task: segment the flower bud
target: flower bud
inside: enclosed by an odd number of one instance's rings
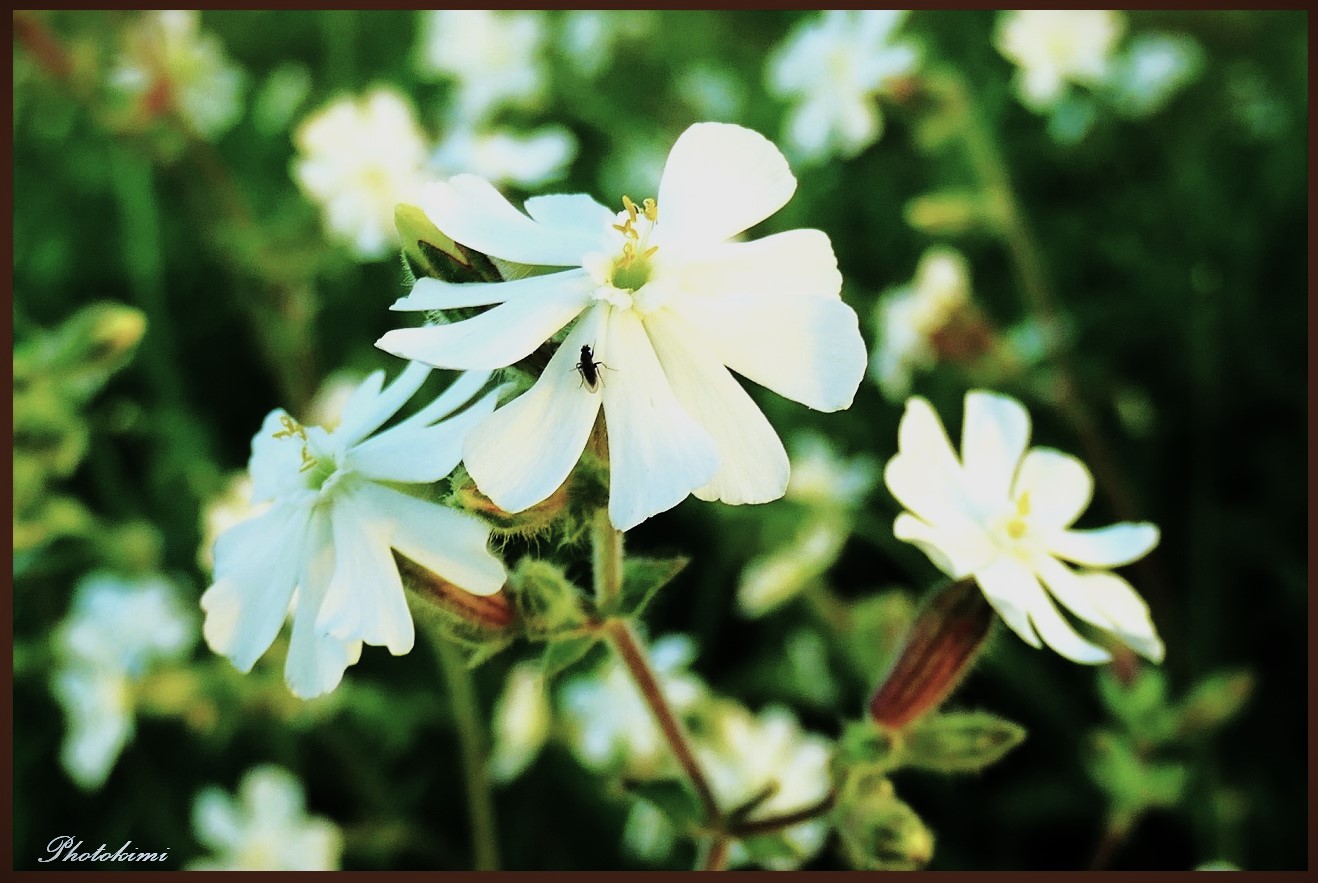
[[[400,575],[411,599],[423,602],[425,610],[452,626],[461,626],[465,632],[501,637],[511,632],[516,613],[506,592],[501,591],[489,596],[474,595],[449,582],[395,551],[393,555]]]
[[[937,708],[957,686],[969,669],[986,639],[993,620],[993,611],[972,578],[953,583],[937,592],[926,604],[911,627],[905,644],[869,703],[870,716],[882,727],[899,731]]]

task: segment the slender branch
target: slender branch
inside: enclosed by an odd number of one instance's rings
[[[740,823],[730,826],[728,834],[738,840],[771,833],[813,820],[830,812],[836,803],[837,792],[831,791],[816,803],[791,812]]]
[[[452,702],[461,750],[470,821],[475,870],[497,870],[499,865],[498,843],[492,794],[486,766],[487,754],[484,731],[470,673],[454,646],[436,635],[434,642]]]
[[[1115,854],[1133,831],[1137,817],[1128,813],[1115,813],[1109,816],[1104,833],[1090,861],[1088,870],[1095,871],[1105,869]]]
[[[697,861],[697,869],[704,871],[717,871],[726,869],[728,855],[731,844],[731,840],[727,836],[715,834],[703,847]]]
[[[697,761],[690,743],[690,738],[684,726],[668,704],[656,676],[649,665],[644,649],[628,623],[622,620],[613,619],[606,622],[604,630],[636,684],[652,713],[676,759],[690,781],[705,813],[706,821],[717,828],[721,817],[712,789]]]

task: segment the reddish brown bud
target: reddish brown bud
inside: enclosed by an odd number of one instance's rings
[[[404,583],[412,593],[426,600],[446,613],[488,631],[503,631],[510,627],[515,617],[515,612],[507,593],[502,590],[490,596],[474,595],[447,581],[395,551],[394,558]]]
[[[937,708],[959,684],[983,645],[993,621],[993,611],[973,579],[965,579],[941,589],[924,606],[911,626],[904,646],[870,700],[869,708],[872,719],[883,728],[900,730]]]

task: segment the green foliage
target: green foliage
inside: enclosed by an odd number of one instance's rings
[[[686,557],[677,557],[665,559],[651,559],[639,557],[630,557],[625,561],[621,587],[616,597],[611,599],[600,611],[601,615],[640,619],[661,588],[667,585],[686,567],[690,559]]]
[[[1025,739],[1025,730],[1018,725],[986,712],[946,712],[924,718],[902,733],[900,748],[901,764],[905,766],[946,773],[977,772],[997,762]]]
[[[832,817],[846,858],[851,867],[861,870],[913,870],[924,866],[933,855],[934,837],[912,808],[897,797],[891,783],[878,772],[855,770],[842,782]]]

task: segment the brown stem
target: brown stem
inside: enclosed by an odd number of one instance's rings
[[[1117,851],[1129,836],[1134,827],[1136,819],[1131,815],[1123,813],[1116,813],[1109,818],[1103,836],[1098,844],[1092,857],[1088,869],[1092,871],[1102,870],[1106,868]]]
[[[736,824],[730,827],[729,834],[738,840],[771,833],[815,819],[826,814],[832,810],[836,802],[837,792],[831,791],[816,803],[791,812]]]
[[[724,835],[714,835],[713,839],[708,843],[698,861],[698,870],[705,871],[716,871],[725,870],[731,841]]]
[[[627,621],[613,619],[605,624],[604,631],[631,675],[664,735],[676,759],[690,781],[702,806],[707,822],[716,829],[721,821],[721,815],[711,787],[696,758],[686,729],[667,703],[657,678],[649,665],[644,651]]]

